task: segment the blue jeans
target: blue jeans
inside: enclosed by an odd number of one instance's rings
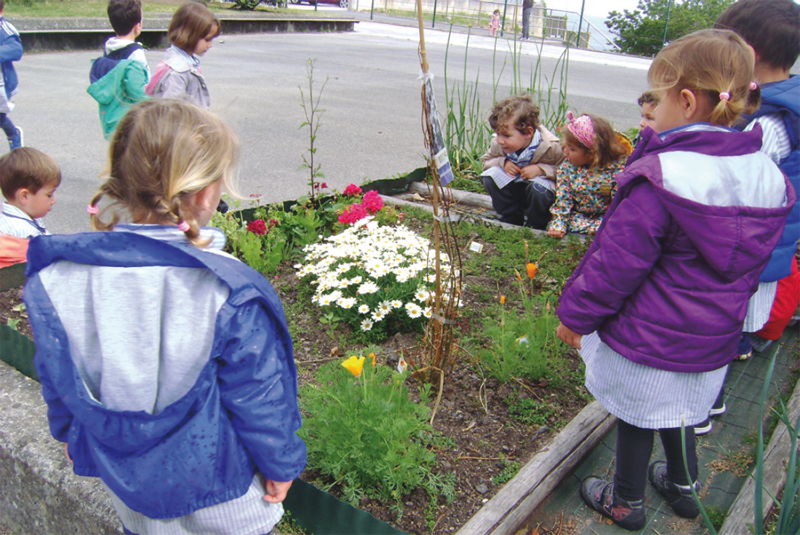
[[[482,177],[484,186],[487,192],[491,197],[493,207],[502,222],[520,226],[526,226],[540,230],[545,230],[551,218],[551,214],[549,210],[555,199],[555,193],[541,185],[532,181],[512,182],[502,189],[498,188],[491,176]]]
[[[7,114],[0,113],[0,127],[5,133],[7,138],[13,138],[16,134],[16,127],[10,119]]]

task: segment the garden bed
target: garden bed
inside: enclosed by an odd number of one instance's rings
[[[525,229],[510,229],[462,223],[455,228],[463,260],[463,307],[456,321],[456,362],[446,376],[433,421],[436,461],[434,474],[452,474],[454,485],[450,499],[443,494],[433,498],[421,488],[403,496],[400,504],[363,496],[355,505],[407,533],[455,533],[536,453],[540,451],[590,400],[583,386],[582,362],[574,351],[560,345],[558,363],[536,380],[516,375],[503,382],[493,377],[478,355],[478,350],[489,349],[494,342],[486,337],[486,322],[502,314],[526,314],[521,302],[525,293],[548,295],[553,306],[558,291],[586,247],[578,241],[559,241],[535,235]],[[324,310],[311,305],[307,280],[297,277],[295,257],[282,260],[269,277],[284,306],[294,343],[300,385],[314,384],[317,371],[327,363],[337,363],[363,350],[350,326],[326,322]],[[410,363],[419,362],[421,333],[400,333],[373,347],[379,364],[395,368],[402,357]],[[0,294],[0,322],[20,320],[16,328],[30,336],[24,312],[18,308],[21,292],[17,288]],[[301,477],[343,500],[342,486],[310,468]],[[405,223],[425,237],[430,233],[431,218],[426,212],[409,210]],[[541,258],[547,252],[534,279],[519,281],[528,260]],[[418,400],[419,381],[411,377],[406,383],[414,400]],[[482,244],[481,252],[471,251],[470,243]]]

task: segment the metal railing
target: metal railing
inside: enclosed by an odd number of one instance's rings
[[[499,9],[501,14],[501,29],[498,33],[500,37],[507,38],[521,37],[522,25],[522,0],[422,0],[423,17],[433,28],[451,25],[484,29],[488,32],[491,16],[495,9]],[[620,50],[610,37],[577,12],[547,8],[540,4],[534,4],[530,19],[530,38],[554,44],[560,44],[595,50]],[[351,9],[411,17],[416,15],[416,2],[412,0],[350,0]],[[581,35],[578,41],[579,26]]]

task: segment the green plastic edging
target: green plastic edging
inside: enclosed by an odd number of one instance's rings
[[[25,273],[26,263],[21,263],[8,266],[0,269],[0,292],[4,292],[14,288],[22,287],[26,281],[26,277]]]
[[[397,529],[367,513],[339,500],[331,495],[300,479],[295,479],[283,504],[293,521],[310,535],[408,535]]]
[[[33,379],[38,381],[38,375],[35,369],[33,361],[36,349],[35,343],[27,337],[7,325],[0,325],[0,359],[16,369],[21,373]]]
[[[411,183],[416,182],[422,182],[426,180],[428,176],[428,167],[421,167],[399,178],[393,178],[377,180],[362,186],[362,192],[375,191],[382,195],[393,195],[408,192]],[[240,210],[232,210],[232,213],[237,215],[242,221],[252,221],[256,210],[263,206],[245,208]],[[288,211],[297,203],[296,199],[282,202],[269,203],[264,206],[277,205],[281,207],[283,211]],[[326,198],[333,195],[322,195],[321,198]]]
[[[423,182],[428,178],[428,167],[422,167],[414,170],[406,175],[399,178],[377,180],[361,186],[363,191],[377,191],[382,195],[393,195],[408,192],[411,182]]]

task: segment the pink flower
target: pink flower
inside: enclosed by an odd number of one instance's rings
[[[352,184],[349,184],[345,189],[343,193],[344,195],[349,196],[354,196],[359,195],[362,193],[362,189],[356,185]]]
[[[263,235],[267,233],[267,227],[264,221],[260,219],[258,219],[251,222],[247,224],[247,230],[257,235]]]
[[[351,224],[364,218],[368,216],[367,210],[360,204],[353,204],[345,208],[344,212],[339,216],[338,221],[344,224]]]
[[[363,198],[362,202],[362,206],[371,214],[375,213],[382,209],[384,204],[382,199],[378,193],[374,190],[366,193]]]
[[[268,231],[275,227],[279,225],[279,221],[271,218],[268,222],[268,226],[267,231]]]

